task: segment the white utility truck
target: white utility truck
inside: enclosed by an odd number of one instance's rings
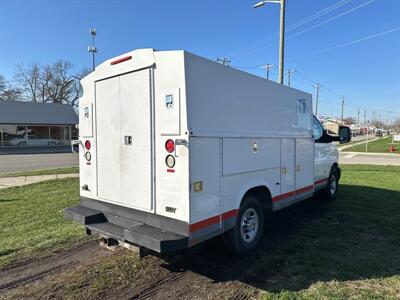
[[[264,214],[266,210],[276,211],[309,197],[319,191],[325,200],[333,200],[336,196],[340,174],[338,163],[338,151],[332,141],[348,142],[351,138],[349,127],[340,128],[340,136],[329,136],[312,113],[312,99],[311,95],[203,58],[184,51],[156,51],[152,49],[139,49],[106,61],[81,81],[81,91],[79,108],[80,205],[65,209],[65,217],[85,225],[88,234],[97,233],[108,243],[139,246],[159,252],[170,252],[189,247],[221,234],[232,251],[242,254],[253,250],[260,241],[263,230]]]

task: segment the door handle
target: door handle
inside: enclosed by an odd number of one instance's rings
[[[124,144],[127,145],[132,145],[133,141],[132,136],[124,136]]]
[[[298,173],[301,169],[301,166],[299,165],[297,165],[296,170]]]

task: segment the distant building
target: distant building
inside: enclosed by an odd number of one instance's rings
[[[339,133],[339,129],[342,124],[341,125],[341,121],[336,119],[330,118],[331,119],[326,119],[324,123],[324,126],[328,133],[334,135],[338,135]]]
[[[0,102],[0,147],[19,146],[19,147],[30,146],[46,146],[69,145],[71,140],[77,137],[78,133],[75,126],[78,124],[78,117],[74,110],[70,105],[62,104],[40,103],[9,101]]]

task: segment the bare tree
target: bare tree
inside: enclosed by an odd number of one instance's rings
[[[15,75],[15,79],[22,92],[25,99],[26,100],[34,102],[38,102],[40,87],[39,88],[40,83],[41,69],[40,65],[37,63],[33,63],[27,67],[21,65],[17,66],[17,71]]]
[[[400,118],[396,119],[396,120],[393,125],[395,129],[400,131]]]
[[[4,91],[6,88],[6,82],[4,76],[0,74],[0,92]]]
[[[344,119],[344,123],[348,125],[351,125],[356,123],[355,119],[351,117],[348,117]]]
[[[0,73],[0,101],[16,101],[19,99],[21,92],[18,88],[13,87],[8,83],[7,82],[4,77]]]
[[[60,103],[69,104],[73,106],[77,106],[79,97],[79,79],[87,75],[89,72],[86,68],[78,74],[73,75],[72,70],[72,63],[62,60],[60,60],[54,63],[41,66],[35,63],[28,68],[21,66],[18,67],[18,71],[15,78],[20,85],[26,100],[34,102],[51,103]]]

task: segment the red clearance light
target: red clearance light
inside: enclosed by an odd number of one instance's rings
[[[111,65],[119,64],[119,63],[132,59],[132,56],[128,56],[121,58],[111,62]]]
[[[175,145],[173,140],[169,139],[170,140],[167,140],[165,144],[165,149],[166,147],[167,152],[172,153],[174,151]]]
[[[85,148],[88,150],[92,149],[91,148],[91,142],[88,140],[86,140],[85,143]]]

